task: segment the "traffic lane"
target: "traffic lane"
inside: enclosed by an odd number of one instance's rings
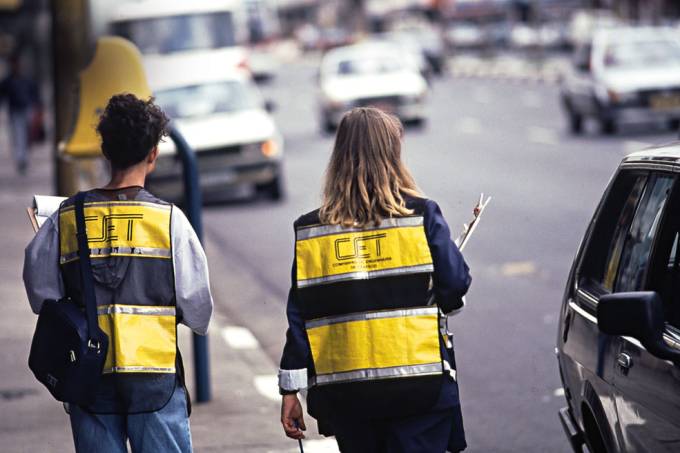
[[[403,153],[426,194],[439,201],[456,235],[456,226],[469,219],[472,205],[481,190],[495,196],[466,253],[474,275],[469,308],[451,322],[456,333],[464,409],[472,451],[499,451],[499,445],[510,451],[536,451],[535,445],[547,446],[543,450],[558,451],[566,445],[554,412],[565,402],[553,394],[560,384],[552,352],[556,329],[555,320],[566,275],[578,241],[609,176],[621,156],[622,139],[615,137],[594,146],[594,138],[560,140],[555,149],[531,141],[527,131],[527,119],[550,120],[541,127],[560,127],[555,106],[536,114],[521,110],[511,116],[503,111],[517,109],[512,90],[503,84],[489,85],[500,100],[493,108],[482,107],[469,93],[474,81],[446,80],[437,83],[431,101],[432,115],[426,129],[407,129]],[[317,206],[321,180],[333,140],[318,133],[312,86],[299,90],[292,103],[288,83],[271,91],[288,102],[279,102],[278,121],[287,139],[287,168],[290,197],[283,205],[261,204],[228,206],[208,212],[218,221],[211,234],[219,234],[233,255],[271,282],[278,294],[262,296],[284,302],[292,256],[292,218]],[[263,306],[239,307],[257,335],[273,345],[267,349],[274,358],[279,355],[285,321],[281,315],[280,328],[262,328]],[[508,423],[508,414],[522,413],[522,422]],[[445,99],[452,93],[456,94],[456,112]],[[476,123],[455,114],[477,115]],[[287,82],[295,82],[296,76],[289,72]]]
[[[422,166],[423,174],[428,173],[422,187],[434,198],[450,196],[451,184],[457,184],[459,195],[474,200],[477,192],[484,191],[495,196],[466,252],[474,277],[467,310],[451,322],[457,337],[461,390],[469,440],[473,451],[568,451],[555,414],[564,401],[558,389],[560,385],[553,353],[558,309],[566,276],[580,238],[610,176],[626,149],[626,142],[631,139],[664,142],[671,133],[648,133],[644,127],[623,136],[609,137],[572,137],[560,131],[560,113],[556,106],[544,105],[538,115],[530,109],[517,110],[519,92],[499,86],[494,89],[499,101],[491,111],[470,96],[455,112],[464,115],[456,126],[456,118],[432,135],[449,138],[447,152],[437,154],[437,167]],[[474,94],[474,82],[466,81],[453,89]],[[455,183],[451,181],[452,168],[468,168]],[[552,131],[540,137],[559,137],[552,141],[536,139],[538,127]],[[454,209],[453,219],[462,211],[459,200],[444,209]],[[507,417],[522,414],[523,423],[507,423]],[[465,96],[448,93],[460,102]],[[513,111],[518,115],[512,122],[508,113]]]
[[[500,320],[509,318],[506,313],[494,311],[499,307],[493,303],[477,302],[492,300],[492,295],[499,293],[493,289],[488,296],[482,288],[490,286],[484,283],[485,279],[499,278],[491,272],[482,273],[483,266],[471,261],[473,272],[477,274],[470,298],[472,308],[461,315],[460,320],[465,322],[469,315],[479,309],[479,328],[455,327],[460,352],[462,389],[465,404],[472,409],[466,417],[472,450],[485,451],[487,445],[499,446],[506,439],[511,448],[535,445],[536,439],[530,436],[526,440],[516,433],[509,437],[489,436],[488,430],[504,423],[498,414],[515,406],[538,415],[532,424],[546,423],[547,438],[551,446],[561,445],[562,439],[557,423],[548,422],[553,411],[533,406],[557,387],[555,365],[549,362],[536,374],[539,378],[539,390],[533,393],[520,382],[516,383],[517,395],[522,395],[517,399],[507,395],[508,382],[503,380],[496,384],[493,379],[495,367],[504,366],[508,360],[497,360],[492,354],[488,360],[467,360],[466,353],[486,358],[486,346],[478,346],[479,333],[487,331],[498,331],[504,335],[506,330],[513,332],[518,324],[512,319],[497,326],[491,322],[488,313],[492,313],[492,318]],[[445,212],[453,226],[469,218],[472,203],[487,184],[486,172],[482,172],[482,177],[474,176],[473,182],[466,184],[469,196],[462,195],[461,183],[466,171],[479,161],[480,154],[489,154],[492,172],[497,173],[506,168],[500,165],[497,170],[498,152],[492,145],[497,139],[491,136],[489,144],[480,142],[481,138],[462,134],[445,135],[447,118],[443,114],[447,110],[434,103],[433,108],[442,110],[442,115],[434,115],[428,128],[407,130],[404,147],[405,158],[423,170],[421,175],[414,167],[414,173],[427,193],[445,206],[451,201],[458,205],[455,209],[445,207]],[[288,160],[290,180],[291,198],[285,207],[273,207],[256,204],[252,209],[241,206],[236,207],[242,217],[252,216],[252,225],[258,225],[258,216],[265,215],[277,223],[283,214],[287,239],[281,241],[282,251],[278,257],[272,256],[270,245],[256,244],[271,261],[275,259],[284,261],[279,266],[289,269],[292,252],[292,233],[290,229],[290,219],[299,213],[314,207],[317,203],[304,205],[310,198],[315,199],[320,185],[313,185],[314,196],[309,196],[310,173],[317,165],[317,181],[325,165],[332,143],[311,127],[309,133],[300,133],[292,139],[288,138]],[[529,361],[515,360],[513,365],[508,364],[506,370],[516,376],[523,376],[523,370],[535,363],[534,367],[540,367],[545,352],[524,347],[524,353]],[[460,156],[446,154],[450,137],[457,149],[469,150],[471,154],[463,162]],[[491,399],[496,411],[477,413],[473,408],[485,407],[483,402]],[[438,161],[445,162],[448,156],[461,163],[451,173],[449,165],[441,166]],[[509,306],[518,311],[531,312],[507,297],[505,308]],[[554,334],[533,334],[533,338],[550,337],[542,343],[552,348]],[[526,341],[525,336],[515,334],[516,340],[506,342],[519,348]],[[474,369],[477,374],[471,379],[466,379],[467,370]],[[479,238],[475,238],[471,244],[472,258]],[[481,361],[494,364],[489,368],[478,365]],[[494,187],[486,188],[494,193],[502,190]],[[268,242],[274,240],[265,234],[262,240]],[[300,123],[290,125],[301,132]],[[272,346],[271,351],[277,355],[280,350]],[[441,170],[443,174],[432,177],[436,170]],[[268,266],[265,274],[269,274],[272,267]],[[472,346],[467,347],[466,341],[472,341]],[[285,122],[294,117],[286,115]],[[489,269],[498,257],[494,256]],[[467,382],[480,382],[478,386]],[[494,177],[500,184],[503,179]],[[474,290],[478,285],[482,285],[480,290]],[[286,131],[284,121],[280,125]],[[527,291],[515,291],[521,295]],[[496,395],[495,386],[500,387]],[[287,216],[285,210],[292,210]],[[484,223],[478,232],[483,231]],[[520,428],[512,431],[522,432]],[[262,314],[253,314],[256,318]],[[298,118],[302,123],[305,118]],[[475,182],[482,185],[476,187]]]
[[[533,242],[544,248],[547,241],[536,238],[537,232],[551,216],[536,216],[531,196],[547,206],[553,217],[555,208],[547,200],[562,198],[537,154],[546,152],[540,147],[532,147],[521,132],[525,125],[522,121],[507,123],[496,121],[480,112],[478,122],[482,127],[478,134],[457,125],[455,116],[444,122],[434,117],[426,134],[407,134],[405,146],[408,161],[426,193],[439,202],[452,227],[454,236],[459,232],[459,225],[470,218],[472,206],[482,191],[494,197],[464,255],[472,267],[473,283],[468,299],[469,307],[450,323],[455,331],[462,401],[471,451],[559,451],[564,447],[563,434],[553,415],[563,402],[552,396],[560,383],[551,352],[554,347],[554,326],[545,323],[546,316],[558,310],[560,290],[552,294],[544,276],[536,275],[538,251],[531,249]],[[458,94],[458,114],[475,116],[477,105],[473,98]],[[508,423],[508,416],[523,413],[523,423]],[[506,105],[498,105],[494,111],[513,108],[514,100],[505,98]],[[552,299],[552,303],[536,304],[534,296]],[[444,111],[447,101],[439,105],[433,100],[434,111]],[[469,91],[467,86],[453,86],[463,92]],[[505,87],[499,86],[494,88],[499,95]],[[417,153],[427,151],[427,160]],[[559,267],[554,274],[565,273]]]
[[[544,105],[539,114],[528,108],[518,109],[519,101],[526,94],[501,84],[489,87],[490,82],[463,80],[449,85],[432,97],[434,111],[444,111],[451,102],[446,96],[457,96],[457,107],[446,122],[434,117],[426,135],[406,135],[405,155],[426,193],[438,200],[456,226],[469,218],[470,207],[481,191],[494,196],[479,231],[488,224],[501,225],[495,237],[492,258],[497,262],[500,243],[507,259],[522,259],[522,255],[550,257],[544,264],[549,267],[557,262],[569,261],[600,196],[617,164],[630,147],[631,138],[641,146],[645,143],[662,143],[673,138],[673,134],[667,131],[650,135],[639,127],[637,135],[606,137],[574,137],[560,130],[561,114],[556,103]],[[492,110],[482,106],[470,95],[466,98],[464,93],[474,93],[476,84],[483,84],[499,100]],[[531,128],[538,121],[560,139],[552,144],[531,141]],[[460,133],[457,127],[461,114],[473,119],[481,125],[478,133]],[[556,99],[556,88],[537,86],[543,97]],[[514,121],[505,121],[508,111],[516,111]],[[424,149],[430,159],[411,158],[421,156]]]

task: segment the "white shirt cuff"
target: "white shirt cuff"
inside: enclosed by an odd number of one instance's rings
[[[307,368],[302,368],[304,369],[286,370],[280,369],[278,373],[279,387],[284,390],[291,391],[307,388]]]

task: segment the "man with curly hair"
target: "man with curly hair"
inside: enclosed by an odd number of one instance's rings
[[[152,100],[141,100],[128,93],[111,97],[96,129],[101,137],[102,151],[111,166],[111,177],[108,185],[85,192],[85,219],[95,284],[99,325],[109,338],[109,347],[102,377],[95,402],[87,407],[70,405],[69,410],[76,452],[125,453],[129,442],[132,452],[188,452],[192,450],[188,416],[190,406],[184,382],[182,363],[176,341],[176,323],[184,324],[199,334],[206,334],[214,303],[210,293],[206,257],[195,233],[184,214],[177,207],[157,198],[144,189],[145,178],[155,167],[159,143],[166,134],[168,118]],[[30,304],[35,313],[39,312],[43,300],[68,297],[81,302],[81,283],[78,261],[74,201],[72,197],[62,203],[59,210],[47,220],[26,249],[24,267],[24,280]]]

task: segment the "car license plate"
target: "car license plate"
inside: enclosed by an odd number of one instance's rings
[[[200,174],[200,181],[201,185],[206,186],[213,186],[225,184],[229,184],[235,182],[237,174],[232,170],[221,170],[223,171],[216,172],[204,173]]]
[[[662,95],[655,95],[650,98],[650,105],[653,110],[670,110],[680,108],[680,94],[666,94]]]

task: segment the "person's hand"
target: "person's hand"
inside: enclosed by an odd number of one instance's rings
[[[297,440],[305,438],[303,431],[305,431],[306,427],[304,421],[302,407],[297,397],[297,394],[292,394],[288,395],[283,395],[282,399],[281,414],[281,422],[286,435],[290,438]]]

